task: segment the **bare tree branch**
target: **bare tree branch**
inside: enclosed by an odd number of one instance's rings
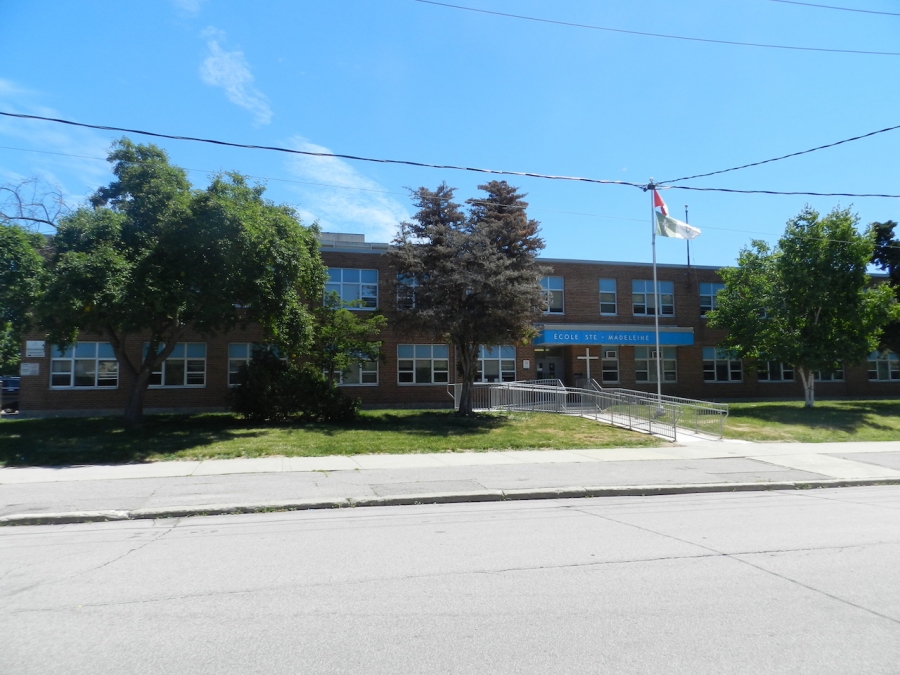
[[[33,177],[16,184],[4,185],[0,186],[0,219],[23,226],[27,229],[32,229],[36,226],[45,225],[56,229],[60,221],[70,210],[63,197],[61,190],[39,177]]]

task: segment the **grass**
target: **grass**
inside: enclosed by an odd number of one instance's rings
[[[802,401],[790,402],[731,403],[729,416],[725,424],[725,437],[753,441],[786,442],[900,441],[900,400],[846,400],[842,401],[817,401],[813,409],[804,409]]]
[[[483,414],[471,419],[458,418],[451,411],[365,410],[357,423],[344,427],[325,425],[252,425],[230,414],[149,415],[141,426],[127,430],[118,418],[3,419],[0,423],[0,466],[54,466],[72,464],[100,464],[238,457],[351,455],[377,453],[395,454],[520,449],[558,449],[661,446],[665,441],[579,418],[545,413]],[[812,410],[804,409],[801,402],[731,403],[724,437],[756,441],[807,442],[900,440],[900,400],[869,400],[865,401],[819,401]]]
[[[660,446],[664,441],[580,418],[542,413],[522,413],[506,415],[483,414],[471,419],[457,418],[452,411],[365,410],[357,423],[344,427],[325,425],[261,425],[248,423],[231,414],[149,415],[139,427],[126,429],[118,418],[61,418],[6,420],[0,422],[0,466],[45,466],[271,456],[312,456],[387,453],[393,454],[518,449],[556,449]]]

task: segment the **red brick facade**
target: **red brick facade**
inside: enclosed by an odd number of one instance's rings
[[[693,330],[693,344],[676,346],[676,381],[663,381],[663,394],[710,400],[784,398],[803,398],[799,382],[759,382],[755,365],[744,362],[734,381],[718,382],[705,380],[703,347],[715,347],[725,333],[708,328],[701,315],[700,283],[720,283],[716,268],[659,264],[658,281],[672,283],[674,291],[674,314],[659,316],[660,331],[676,327]],[[552,277],[563,277],[563,312],[545,315],[547,325],[593,327],[614,326],[636,331],[653,331],[654,317],[633,314],[632,281],[652,280],[652,267],[647,264],[542,259],[541,263],[553,269]],[[24,355],[19,407],[24,415],[121,411],[130,386],[126,373],[120,371],[116,387],[51,387],[50,344],[42,357]],[[220,410],[228,408],[228,344],[261,341],[261,333],[253,328],[224,335],[207,336],[189,333],[184,342],[205,343],[205,370],[202,386],[150,387],[145,400],[145,410]],[[425,384],[400,383],[398,371],[398,345],[440,344],[440,339],[401,335],[389,328],[381,335],[384,342],[376,384],[345,386],[346,393],[360,398],[365,406],[444,407],[452,404],[447,383]],[[386,244],[365,244],[360,237],[346,237],[349,241],[323,239],[322,258],[330,268],[378,270],[378,307],[390,319],[395,302],[391,294],[391,275],[385,256]],[[560,354],[562,371],[556,373],[566,385],[573,385],[586,374],[584,355],[589,348],[592,356],[600,356],[602,344],[555,345],[549,353],[544,345],[517,345],[515,351],[515,379],[536,379],[539,355]],[[818,397],[875,397],[900,395],[900,380],[870,381],[866,363],[846,364],[841,381],[817,383],[816,392]],[[621,344],[605,346],[617,348],[618,382],[604,382],[607,386],[655,391],[655,383],[636,381],[635,346]],[[599,279],[616,280],[616,315],[601,315]],[[456,382],[452,349],[449,350],[449,383]],[[600,360],[591,362],[591,376],[600,382]],[[143,346],[137,341],[129,347],[136,360]],[[44,340],[40,334],[25,336],[28,341]],[[82,342],[103,340],[82,334]]]

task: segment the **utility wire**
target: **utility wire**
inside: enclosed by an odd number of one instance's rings
[[[573,27],[650,37],[687,41],[773,49],[851,54],[893,56],[900,56],[900,52],[888,52],[795,46],[744,42],[654,33],[614,28],[585,24],[493,11],[429,0],[413,0],[417,2],[448,8],[516,19]]]
[[[241,174],[245,177],[258,180],[315,186],[408,197],[410,193],[394,190],[385,190],[346,185],[332,184],[249,174]],[[529,205],[528,210],[605,219],[644,223],[647,219],[638,219],[607,215],[546,208],[538,206]],[[85,159],[108,162],[107,158],[101,157],[14,147],[10,146],[0,146],[0,149]],[[185,171],[198,173],[211,174],[216,173],[216,170],[182,167]],[[476,204],[491,204],[491,201],[472,199],[465,202]]]
[[[825,149],[890,131],[900,129],[900,125],[890,127],[828,144],[819,146],[806,150],[792,153],[778,157],[743,165],[717,171],[689,176],[663,181],[659,181],[657,185],[670,184],[686,180],[711,176],[765,164]]]
[[[521,172],[434,164],[402,160],[381,159],[334,153],[304,151],[276,146],[264,146],[223,141],[116,127],[75,122],[68,120],[0,111],[0,116],[46,121],[87,128],[128,133],[175,140],[198,142],[244,149],[256,149],[311,156],[328,157],[378,163],[397,164],[428,168],[468,171],[492,174],[518,176],[554,180],[583,182],[597,184],[622,185],[639,188],[644,191],[657,188],[750,194],[865,197],[900,198],[899,194],[874,194],[828,193],[801,191],[749,190],[707,187],[707,188],[671,185],[673,182],[688,179],[682,178],[671,181],[657,181],[650,184],[645,184],[623,181],[551,175],[528,172]],[[721,171],[690,177],[694,178],[732,171],[826,148],[898,128],[899,126],[878,131],[798,153]]]
[[[871,14],[893,16],[900,16],[900,13],[880,11],[841,7],[805,2],[801,2],[794,0],[770,0],[774,2],[819,8]]]
[[[623,181],[552,175],[449,165],[444,165],[404,160],[373,158],[335,153],[306,151],[276,146],[268,146],[238,143],[197,137],[174,135],[111,126],[82,123],[62,119],[0,111],[0,115],[17,118],[48,121],[78,127],[135,134],[167,139],[205,143],[235,148],[265,150],[299,155],[336,158],[377,163],[405,165],[419,167],[476,172],[500,175],[510,175],[554,180],[583,182],[601,184],[616,184],[642,188],[641,184]]]

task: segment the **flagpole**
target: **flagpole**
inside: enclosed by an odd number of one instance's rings
[[[651,215],[652,249],[654,301],[655,301],[654,314],[656,353],[657,390],[658,398],[658,410],[661,410],[661,385],[662,381],[661,374],[661,354],[659,328],[659,313],[660,307],[657,274],[656,247],[656,224],[655,201],[654,197],[655,193],[655,185],[651,177],[648,187],[650,192]]]
[[[690,239],[686,239],[687,253],[687,266],[690,270]],[[685,208],[685,223],[689,225],[688,210],[688,206],[686,203]]]

